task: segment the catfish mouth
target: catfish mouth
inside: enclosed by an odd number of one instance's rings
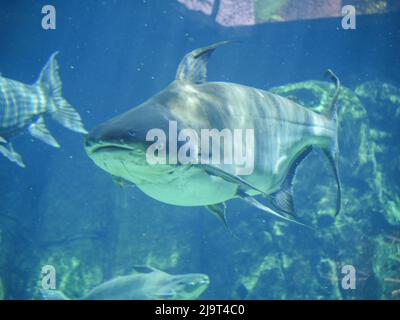
[[[206,285],[210,284],[210,280],[208,276],[206,276],[201,279],[197,281],[197,284],[200,285]]]
[[[136,149],[122,142],[125,142],[123,141],[114,141],[116,142],[110,141],[103,141],[98,139],[94,139],[89,136],[85,138],[84,146],[86,151],[89,156],[94,154],[97,153],[109,152],[110,153],[114,152],[129,151],[133,151]]]
[[[126,151],[132,151],[135,149],[133,148],[125,145],[111,144],[95,144],[97,145],[89,146],[85,146],[88,155],[92,155],[95,153],[99,153],[106,152],[108,153]]]
[[[185,285],[186,290],[190,292],[191,291],[199,289],[206,287],[210,284],[210,280],[208,276],[204,276],[195,279],[191,281],[188,281]]]
[[[182,288],[182,290],[192,297],[192,298],[196,298],[198,297],[206,290],[210,283],[210,280],[208,276],[202,276],[204,277],[197,278],[184,284]]]

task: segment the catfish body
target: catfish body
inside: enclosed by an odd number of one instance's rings
[[[88,155],[98,166],[112,175],[131,182],[149,196],[166,203],[183,206],[204,206],[214,215],[226,225],[225,208],[225,201],[236,198],[242,199],[251,205],[281,218],[302,224],[298,222],[294,210],[292,185],[298,165],[304,160],[314,147],[322,149],[332,167],[337,185],[336,215],[340,210],[341,198],[341,184],[339,178],[336,109],[336,102],[340,89],[340,81],[330,69],[327,73],[336,85],[336,91],[331,104],[318,113],[300,105],[293,100],[263,90],[232,83],[207,81],[207,61],[216,47],[229,43],[225,41],[203,48],[196,49],[185,56],[178,67],[175,80],[164,89],[140,105],[101,124],[89,133],[84,144]],[[171,122],[177,125],[178,136],[188,128],[200,137],[202,130],[232,131],[239,130],[243,131],[250,130],[254,133],[254,142],[245,154],[253,160],[252,172],[243,176],[237,173],[242,165],[222,160],[216,164],[212,160],[213,153],[225,154],[225,143],[218,144],[218,149],[211,152],[204,152],[197,142],[186,141],[194,148],[188,148],[195,161],[188,163],[149,163],[148,150],[153,147],[148,140],[149,132],[156,128],[162,132],[169,132],[168,141],[162,142],[157,141],[159,152],[171,151]],[[270,203],[264,204],[256,199],[255,195],[263,195]],[[197,151],[203,161],[205,153],[208,162],[197,161]],[[185,145],[184,138],[180,143]]]
[[[133,274],[115,277],[97,286],[90,291],[78,299],[83,300],[152,300],[156,299],[170,300],[195,299],[199,297],[209,285],[210,281],[208,275],[200,273],[173,275],[152,267],[146,266],[135,266]],[[42,297],[47,300],[70,300],[67,296],[60,291],[56,290],[49,290],[41,289]]]

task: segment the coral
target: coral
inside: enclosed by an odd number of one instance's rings
[[[355,92],[365,106],[368,111],[368,117],[371,124],[369,133],[370,139],[369,143],[372,153],[373,172],[369,181],[371,187],[378,198],[379,208],[375,208],[384,215],[388,223],[395,225],[400,225],[400,187],[397,182],[399,174],[400,160],[397,156],[400,152],[398,141],[400,137],[400,132],[398,129],[398,124],[400,120],[400,90],[392,85],[384,83],[374,82],[368,82],[356,87]]]

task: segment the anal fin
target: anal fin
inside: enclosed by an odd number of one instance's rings
[[[243,200],[249,204],[263,211],[273,215],[282,219],[305,227],[315,231],[316,230],[312,227],[307,225],[302,222],[298,221],[298,219],[285,214],[280,213],[276,211],[268,206],[263,204],[253,197],[248,195],[244,193],[238,193],[238,196]]]
[[[272,202],[275,207],[280,210],[292,216],[296,217],[294,206],[293,195],[293,181],[295,177],[297,169],[301,162],[309,155],[312,150],[312,147],[308,147],[301,151],[295,159],[290,166],[287,174],[285,179],[282,184],[280,190],[270,196],[272,196]]]
[[[29,131],[32,136],[54,147],[60,147],[60,146],[53,136],[52,136],[47,128],[46,128],[43,117],[39,117],[37,121],[29,126]]]
[[[296,216],[294,208],[294,204],[293,197],[292,189],[285,188],[280,190],[272,195],[273,200],[272,201],[273,205],[278,209],[290,215],[295,216]]]

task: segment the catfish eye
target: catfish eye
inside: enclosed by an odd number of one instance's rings
[[[132,137],[135,137],[136,136],[136,132],[132,129],[128,130],[128,135]]]

